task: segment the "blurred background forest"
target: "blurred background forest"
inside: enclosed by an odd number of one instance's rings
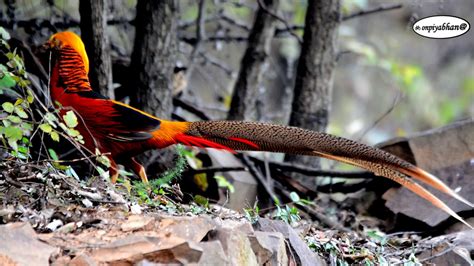
[[[474,3],[468,0],[462,1],[396,1],[403,4],[402,8],[359,17],[342,22],[338,30],[338,60],[334,78],[333,95],[328,132],[374,144],[398,136],[403,136],[444,125],[454,121],[473,116],[474,78],[474,64],[473,55],[474,39],[470,33],[460,37],[446,40],[423,39],[411,30],[411,24],[419,18],[434,14],[454,14],[469,20],[474,12]],[[186,72],[187,83],[183,97],[204,110],[214,119],[226,118],[232,96],[232,91],[246,45],[246,39],[258,6],[255,1],[206,1],[205,12],[205,29],[207,38],[220,36],[220,41],[206,40],[199,55],[194,59],[192,73]],[[291,95],[296,67],[300,46],[294,36],[283,30],[272,39],[269,59],[266,65],[258,97],[260,104],[256,120],[287,123]],[[43,21],[48,21],[59,30],[70,29],[80,33],[78,23],[80,16],[77,1],[4,0],[0,8],[0,25],[7,28],[11,24],[14,34],[25,39],[31,44],[40,45],[53,33],[53,27],[44,27]],[[134,28],[131,23],[135,17],[136,1],[109,1],[107,34],[110,39],[112,61],[129,60],[133,47]],[[188,66],[192,47],[189,43],[195,37],[198,3],[194,1],[179,1],[177,13],[179,17],[178,30],[179,42],[176,66],[182,67]],[[304,25],[306,2],[282,0],[277,11],[290,25]],[[387,1],[343,0],[341,10],[343,16],[362,10],[389,4]],[[277,20],[277,29],[285,29],[285,25]],[[119,83],[121,77],[114,77],[114,81]],[[294,32],[301,37],[302,29]],[[24,27],[26,21],[32,22]]]

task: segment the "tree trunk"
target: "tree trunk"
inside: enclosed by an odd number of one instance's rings
[[[238,77],[234,87],[231,105],[227,118],[230,120],[256,120],[256,103],[258,96],[258,92],[262,77],[264,67],[270,48],[270,43],[273,38],[275,29],[274,24],[274,17],[266,11],[274,13],[278,11],[279,0],[262,0],[260,5],[252,28],[250,32],[247,48],[242,59]]]
[[[127,86],[133,91],[130,97],[131,105],[147,112],[160,118],[170,119],[172,111],[172,96],[173,74],[177,49],[177,28],[176,5],[175,1],[171,0],[137,0],[134,46],[130,66],[130,82]],[[172,164],[172,153],[165,151],[159,151],[153,150],[139,156],[139,160],[143,162],[146,167],[149,175],[154,176],[166,170]]]
[[[177,48],[177,33],[176,6],[173,0],[158,1],[152,0],[141,0],[137,2],[136,25],[135,39],[130,68],[131,72],[132,87],[135,91],[131,96],[131,104],[136,107],[161,118],[170,118],[172,110],[172,80]]]
[[[322,132],[326,130],[331,102],[333,74],[336,62],[337,34],[337,28],[340,22],[340,0],[329,0],[327,1],[308,1],[308,6],[305,21],[305,27],[302,47],[297,69],[292,110],[290,118],[290,125],[309,129]],[[319,161],[314,158],[299,156],[287,156],[286,160],[293,163],[303,164],[309,166],[316,167],[320,166]],[[313,186],[315,181],[302,180],[305,184]]]
[[[107,0],[80,0],[79,9],[81,18],[80,22],[81,36],[86,48],[90,63],[90,68],[89,77],[92,87],[101,94],[110,98],[114,98],[114,95],[112,85],[112,68],[110,54],[110,47],[106,31],[107,23]]]

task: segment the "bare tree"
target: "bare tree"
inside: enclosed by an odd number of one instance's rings
[[[300,57],[298,63],[292,107],[292,112],[290,116],[290,125],[320,131],[325,131],[328,122],[331,100],[333,75],[336,62],[337,32],[337,28],[340,22],[340,0],[329,0],[327,1],[308,1],[308,6],[305,21],[305,27]],[[319,161],[309,157],[297,156],[287,156],[286,160],[293,163],[297,163],[315,167],[319,167]],[[315,183],[309,180],[305,183]]]
[[[172,96],[173,74],[177,49],[177,27],[176,4],[174,0],[141,0],[137,2],[135,25],[136,30],[135,35],[134,46],[131,58],[130,69],[131,74],[130,78],[130,82],[127,87],[134,92],[130,96],[132,105],[151,114],[161,118],[170,118],[172,111]],[[153,150],[146,153],[138,158],[147,165],[148,169],[155,173],[164,169],[160,167],[172,161],[170,152]],[[159,161],[160,163],[154,164]]]
[[[265,0],[259,2],[259,8],[256,14],[254,23],[250,33],[246,51],[242,59],[238,77],[234,87],[231,105],[228,115],[228,119],[233,120],[255,120],[256,116],[255,112],[258,93],[258,89],[261,83],[263,69],[267,59],[270,47],[270,42],[273,38],[275,29],[274,24],[275,17],[272,14],[278,10],[279,0]]]
[[[82,39],[84,42],[90,61],[90,69],[89,76],[92,87],[103,95],[114,98],[114,95],[112,85],[112,65],[110,55],[110,47],[106,31],[107,23],[107,0],[80,0],[79,9],[81,17],[80,24]]]
[[[136,107],[159,117],[169,118],[172,110],[172,79],[176,53],[177,49],[177,29],[176,6],[175,1],[171,0],[156,1],[152,0],[141,0],[137,2],[135,26],[136,29],[135,38],[130,67],[132,73],[130,78],[132,82],[130,88],[136,90],[131,96],[131,104]]]

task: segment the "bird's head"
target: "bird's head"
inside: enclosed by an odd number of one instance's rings
[[[61,51],[64,47],[68,46],[80,55],[83,61],[86,72],[87,74],[89,71],[89,60],[85,48],[84,44],[79,36],[73,32],[67,31],[61,32],[52,35],[45,45],[47,49],[48,48],[52,50]]]

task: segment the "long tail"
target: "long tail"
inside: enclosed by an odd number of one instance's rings
[[[431,193],[408,177],[410,176],[431,186],[443,192],[472,207],[474,205],[451,189],[435,176],[385,151],[347,139],[327,134],[294,127],[252,122],[234,121],[201,121],[197,122],[187,123],[186,131],[175,136],[175,141],[190,146],[207,147],[231,150],[247,150],[277,152],[315,156],[331,159],[360,167],[371,171],[378,175],[388,178],[400,184],[449,214],[470,227],[465,221],[443,202]]]

